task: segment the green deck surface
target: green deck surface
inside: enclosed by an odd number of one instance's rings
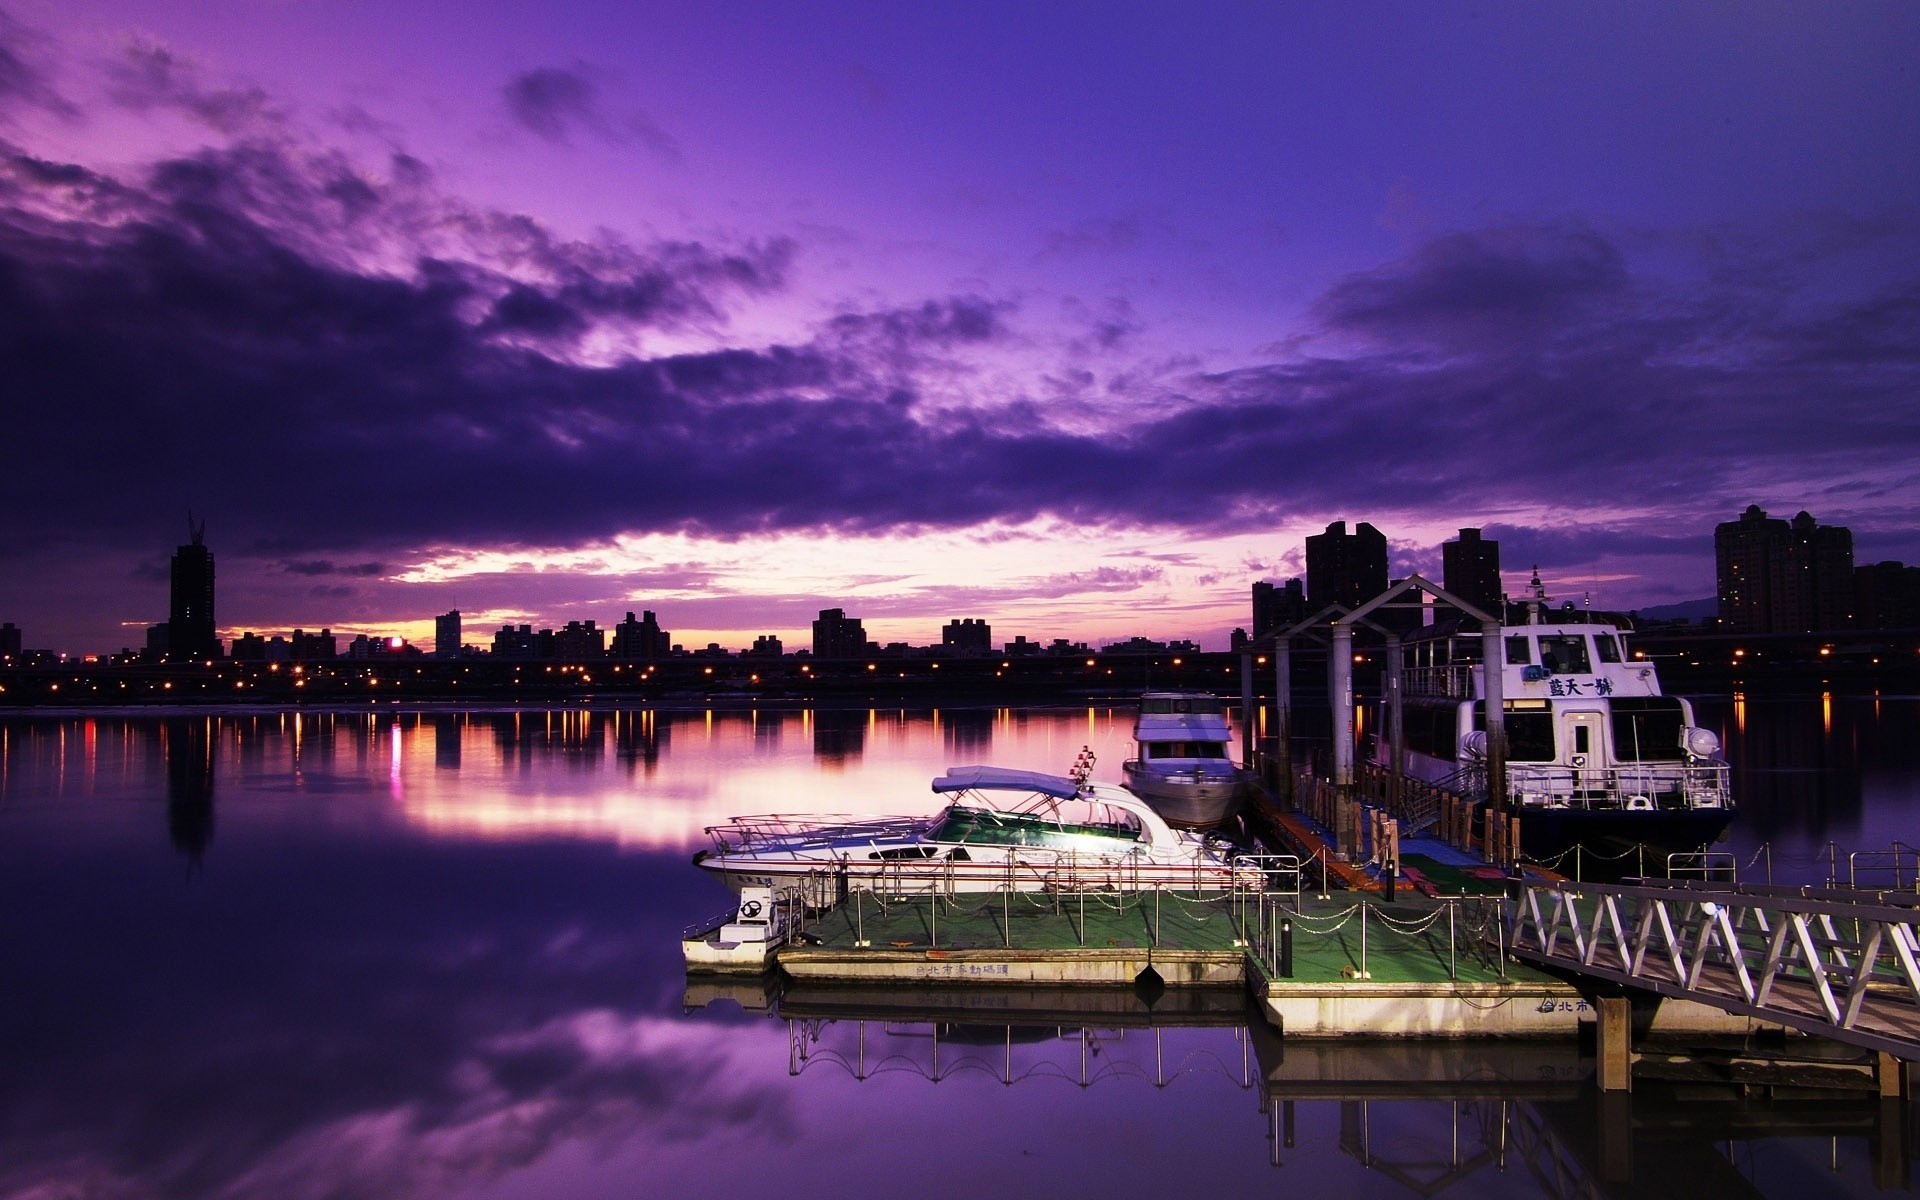
[[[1235,914],[1240,911],[1257,936],[1257,918],[1251,904],[1148,893],[1124,896],[1103,894],[1046,896],[1026,894],[897,899],[883,905],[870,895],[859,895],[822,916],[807,932],[823,949],[857,955],[864,949],[885,951],[1030,952],[1147,948],[1247,954]],[[1472,903],[1456,911],[1450,951],[1446,905],[1417,895],[1397,904],[1358,899],[1348,892],[1324,901],[1305,895],[1292,917],[1292,976],[1282,982],[1310,984],[1352,982],[1417,984],[1490,983],[1548,978],[1512,962],[1502,975],[1496,949],[1478,940]],[[1269,976],[1278,954],[1267,951]]]

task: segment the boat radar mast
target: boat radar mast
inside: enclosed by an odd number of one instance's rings
[[[1541,580],[1537,564],[1532,567],[1532,572],[1523,603],[1527,611],[1527,624],[1538,625],[1544,623],[1544,616],[1550,599]]]

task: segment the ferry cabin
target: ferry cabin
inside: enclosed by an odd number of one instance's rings
[[[1523,807],[1640,810],[1724,810],[1728,805],[1728,771],[1715,734],[1695,727],[1691,707],[1684,698],[1662,695],[1654,664],[1632,657],[1620,629],[1600,624],[1541,624],[1507,628],[1501,670],[1509,802]],[[1436,782],[1454,782],[1483,768],[1486,751],[1484,689],[1483,637],[1438,630],[1403,644],[1403,728],[1407,773]]]

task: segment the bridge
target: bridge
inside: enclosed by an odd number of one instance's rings
[[[1522,884],[1513,916],[1509,951],[1517,957],[1582,977],[1687,1000],[1877,1052],[1883,1095],[1898,1082],[1897,1061],[1920,1061],[1920,894],[1904,891],[1739,885],[1687,880],[1598,884],[1561,880]],[[1627,1008],[1625,1001],[1601,999],[1601,1088],[1612,1091],[1628,1087]]]

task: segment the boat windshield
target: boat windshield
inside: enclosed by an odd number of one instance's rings
[[[1142,758],[1149,760],[1178,759],[1224,759],[1228,757],[1226,743],[1213,741],[1157,741],[1144,743],[1142,747]]]
[[[1551,674],[1584,674],[1592,672],[1586,636],[1578,634],[1553,634],[1540,636],[1539,643],[1542,663]]]
[[[1116,810],[1112,814],[1117,820],[1074,822],[1051,820],[1038,815],[966,808],[957,805],[949,808],[936,822],[927,835],[931,841],[980,845],[1007,845],[1064,849],[1086,848],[1090,842],[1139,841],[1143,833],[1135,817]]]
[[[1612,733],[1616,757],[1623,761],[1677,761],[1683,758],[1682,731],[1685,724],[1685,712],[1679,697],[1624,697],[1615,699],[1611,706]]]

